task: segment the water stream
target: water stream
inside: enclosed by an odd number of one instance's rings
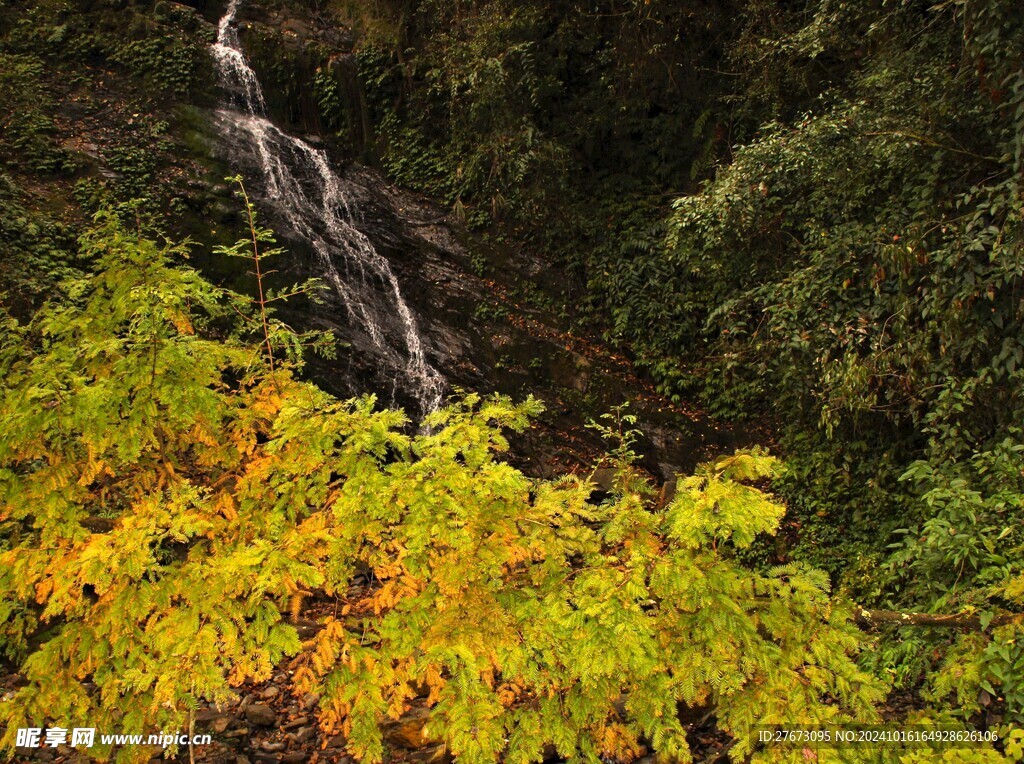
[[[236,26],[236,16],[241,0],[231,0],[218,24],[218,34],[212,50],[228,102],[216,113],[223,135],[238,148],[240,142],[259,166],[263,193],[295,235],[306,241],[317,255],[324,280],[334,289],[347,311],[349,322],[365,336],[377,363],[393,377],[392,399],[399,388],[414,397],[422,415],[438,407],[446,387],[444,376],[428,363],[415,316],[405,300],[389,261],[377,251],[368,237],[355,227],[359,215],[352,188],[332,167],[326,152],[280,130],[268,120],[262,87],[243,53]]]

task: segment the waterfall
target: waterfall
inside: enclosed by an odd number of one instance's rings
[[[326,152],[287,134],[268,121],[262,87],[242,51],[234,19],[241,0],[231,0],[218,26],[218,35],[212,49],[220,79],[228,98],[228,105],[217,112],[222,131],[230,139],[241,139],[259,166],[265,193],[293,232],[307,241],[319,258],[325,280],[334,289],[347,310],[350,321],[367,336],[377,360],[396,375],[395,386],[405,388],[416,398],[422,415],[438,407],[445,389],[445,378],[428,363],[413,312],[404,299],[396,277],[387,259],[377,252],[369,238],[354,226],[357,212],[349,185],[332,169]]]

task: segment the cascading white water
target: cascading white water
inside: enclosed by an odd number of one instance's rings
[[[231,0],[218,26],[218,35],[212,49],[221,81],[230,99],[230,107],[217,111],[225,134],[232,138],[239,136],[248,144],[261,170],[265,191],[293,231],[307,240],[319,257],[325,277],[346,306],[350,317],[365,332],[380,361],[405,378],[395,381],[414,395],[424,415],[439,406],[445,387],[444,377],[427,362],[414,315],[404,299],[394,273],[387,259],[378,253],[368,238],[353,225],[353,206],[349,187],[332,168],[325,152],[281,131],[268,120],[262,87],[242,51],[234,20],[241,0]],[[339,261],[346,275],[338,271]]]

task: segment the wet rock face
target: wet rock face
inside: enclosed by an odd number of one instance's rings
[[[382,255],[360,225],[367,207],[360,189],[336,169],[337,160],[316,141],[286,132],[272,121],[265,88],[250,62],[238,32],[241,0],[231,0],[218,24],[217,38],[210,48],[223,92],[223,107],[214,112],[214,124],[237,161],[247,164],[266,203],[274,210],[286,233],[316,253],[314,272],[324,280],[323,300],[334,298],[346,318],[347,346],[356,348],[385,387],[392,387],[391,403],[401,391],[415,399],[415,415],[424,416],[441,404],[445,379],[427,359],[415,311],[410,308],[388,257]],[[305,285],[285,289],[292,295],[310,291]],[[299,284],[309,284],[309,279],[298,279]]]
[[[269,115],[280,123],[287,124],[296,132],[313,134],[328,133],[352,155],[359,154],[372,139],[363,91],[353,53],[355,39],[349,30],[322,16],[317,8],[296,3],[246,2],[240,9],[238,27],[239,33],[250,61],[264,87]],[[216,10],[222,13],[225,3],[220,3]]]
[[[355,224],[389,263],[397,278],[403,297],[413,311],[428,363],[444,375],[448,388],[519,391],[521,386],[496,384],[494,339],[480,323],[473,320],[474,307],[489,296],[483,281],[468,271],[469,258],[446,223],[442,212],[424,201],[388,185],[376,172],[352,163],[341,173],[355,193],[351,202],[359,211]],[[376,393],[383,404],[402,406],[414,413],[417,403],[410,398],[402,379],[380,369],[378,359],[362,331],[352,324],[352,314],[336,291],[327,287],[321,294],[322,303],[297,302],[282,309],[282,315],[297,328],[330,330],[338,338],[338,359],[309,358],[311,374],[328,391],[343,397],[370,392]],[[274,265],[281,270],[278,280],[291,282],[324,277],[318,257],[301,237],[281,229],[289,254]]]
[[[485,297],[482,283],[465,271],[468,259],[435,207],[388,186],[378,174],[353,164],[342,170],[344,153],[334,141],[322,141],[319,127],[296,113],[281,114],[281,99],[291,102],[309,82],[311,62],[329,58],[316,68],[315,77],[356,77],[349,55],[353,42],[343,32],[323,27],[313,15],[284,14],[279,6],[260,5],[257,0],[231,0],[218,22],[218,37],[211,49],[224,93],[222,105],[212,116],[229,163],[244,168],[252,194],[289,245],[290,256],[277,264],[279,287],[319,277],[325,285],[317,301],[296,301],[282,311],[298,328],[331,330],[343,350],[339,362],[312,361],[313,374],[330,391],[345,396],[374,391],[384,404],[404,406],[416,417],[438,405],[445,378],[461,387],[486,388],[494,349],[469,319],[476,304]]]

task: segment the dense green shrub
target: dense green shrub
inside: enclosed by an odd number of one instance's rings
[[[649,485],[633,467],[628,435],[611,454],[620,474],[612,496],[600,506],[587,502],[594,486],[585,478],[531,480],[498,458],[508,445],[502,430],[524,428],[540,404],[469,396],[429,416],[424,434],[407,435],[402,412],[375,410],[373,398],[340,402],[295,377],[281,345],[295,342],[256,302],[218,290],[175,262],[182,252],[127,232],[109,216],[82,240],[97,275],[75,281],[28,324],[5,321],[0,352],[5,381],[0,404],[1,579],[4,651],[20,661],[25,684],[0,705],[10,746],[16,728],[51,720],[129,731],[182,726],[198,699],[223,700],[245,680],[265,678],[283,655],[305,654],[296,689],[321,693],[321,725],[345,730],[352,753],[370,762],[382,756],[379,722],[402,713],[421,687],[432,710],[430,728],[463,761],[539,761],[549,743],[566,756],[633,758],[643,740],[665,754],[686,758],[688,747],[676,704],[715,705],[721,728],[736,737],[737,756],[752,749],[756,723],[871,721],[883,688],[851,660],[861,642],[846,605],[830,597],[825,575],[792,565],[759,575],[738,563],[731,552],[776,529],[785,508],[754,486],[775,470],[775,461],[761,452],[740,453],[700,468],[668,507],[654,508]],[[339,613],[304,647],[286,618],[313,589],[339,598]],[[228,314],[246,316],[238,331],[216,340],[209,331]],[[351,590],[354,575],[368,569],[376,585]],[[149,757],[144,749],[124,749],[119,758]]]
[[[67,153],[54,145],[51,136],[53,129],[52,113],[53,105],[42,81],[44,69],[42,61],[32,55],[10,54],[0,49],[0,103],[5,104],[0,118],[0,156],[9,168],[19,167],[38,173],[53,173],[70,169],[71,163]]]
[[[375,123],[383,128],[378,149],[385,167],[409,184],[440,196],[477,226],[503,220],[533,240],[557,242],[570,253],[570,236],[578,236],[580,226],[599,219],[588,206],[596,199],[600,204],[623,192],[663,190],[706,165],[723,136],[710,111],[699,106],[717,87],[705,66],[715,55],[713,37],[724,32],[725,9],[697,3],[574,2],[516,3],[493,0],[468,6],[423,0],[411,3],[387,2],[353,5],[351,13],[363,30],[360,60]],[[678,128],[692,122],[682,139]]]
[[[782,541],[761,551],[826,567],[833,580],[873,603],[921,609],[1018,608],[996,592],[1020,572],[1019,487],[1012,479],[1019,432],[1024,326],[1018,286],[1024,273],[1021,173],[1024,150],[1024,27],[1014,2],[862,3],[810,0],[791,4],[762,2],[706,9],[650,3],[518,5],[513,13],[502,4],[377,3],[377,43],[364,68],[382,129],[384,166],[399,180],[443,197],[477,223],[491,222],[506,201],[509,223],[536,241],[555,243],[586,285],[571,292],[576,304],[597,319],[609,339],[627,344],[669,397],[701,395],[710,411],[736,418],[784,412],[783,439],[792,467],[776,484],[794,513]],[[942,654],[944,639],[895,637],[878,654],[883,664],[911,684],[939,664],[920,656]],[[717,158],[721,165],[700,189],[683,192]],[[683,74],[704,88],[698,96],[677,77]],[[398,45],[390,59],[380,38]]]
[[[0,294],[6,293],[8,306],[21,315],[49,296],[57,284],[66,278],[79,275],[74,236],[66,225],[35,209],[32,199],[19,192],[13,180],[5,174],[0,174]]]
[[[135,74],[146,78],[159,88],[179,96],[186,95],[195,86],[201,66],[201,52],[195,45],[173,37],[152,36],[122,43],[111,51],[110,56],[112,61],[125,65]]]

